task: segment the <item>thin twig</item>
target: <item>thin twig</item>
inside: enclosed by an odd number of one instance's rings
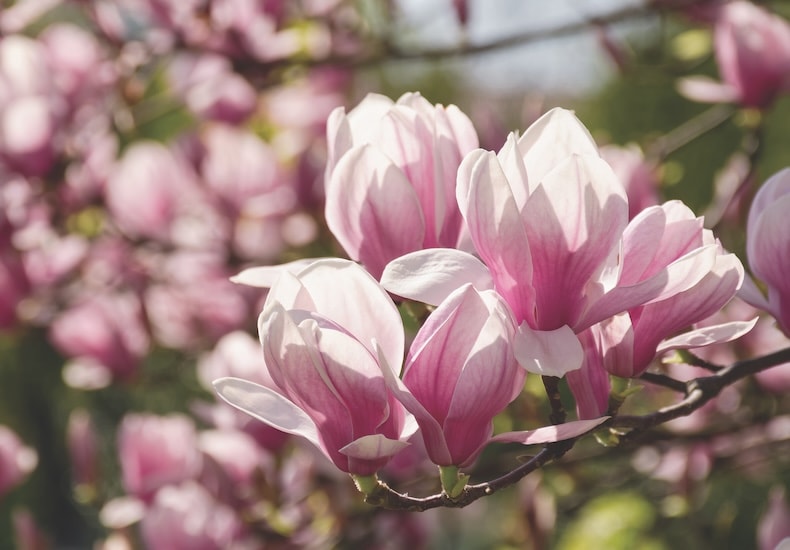
[[[648,157],[657,161],[662,161],[670,154],[724,123],[731,118],[735,111],[733,105],[719,104],[695,116],[656,140],[648,150]]]
[[[639,379],[650,383],[656,385],[664,387],[680,393],[685,393],[687,389],[686,383],[662,374],[646,372],[639,377]]]
[[[376,65],[389,61],[399,61],[412,60],[429,61],[478,55],[547,40],[578,34],[594,28],[654,16],[666,12],[678,11],[694,5],[705,5],[712,0],[690,0],[678,2],[674,5],[631,5],[604,14],[590,16],[582,20],[539,29],[535,29],[483,43],[474,44],[464,41],[452,46],[433,48],[409,47],[387,41],[379,43],[373,42],[362,54],[344,55],[332,55],[322,58],[304,59],[298,63],[305,67],[330,66],[350,68],[356,68]],[[236,71],[249,76],[260,78],[270,71],[292,66],[297,62],[293,59],[279,59],[266,62],[247,60],[236,62]]]

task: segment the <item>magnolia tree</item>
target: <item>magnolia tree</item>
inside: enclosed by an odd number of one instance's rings
[[[417,47],[399,35],[399,6],[339,1],[23,1],[7,3],[0,13],[0,467],[0,543],[27,549],[91,544],[98,548],[431,547],[469,536],[484,546],[662,548],[674,543],[778,547],[790,533],[786,495],[790,412],[790,171],[786,155],[774,164],[770,148],[785,151],[784,97],[790,88],[790,23],[782,15],[747,1],[656,1],[621,8],[586,20],[479,44],[469,40],[441,50]],[[391,59],[423,60],[478,53],[595,29],[599,46],[621,71],[611,81],[627,82],[645,60],[629,50],[617,24],[645,17],[670,29],[650,47],[674,51],[679,63],[666,73],[663,93],[684,110],[678,127],[632,130],[626,147],[603,142],[617,133],[605,122],[588,131],[583,97],[563,105],[530,102],[506,123],[481,100],[455,91],[459,106],[435,104],[417,91],[384,95],[365,69]],[[716,149],[706,182],[683,179],[701,162],[681,156],[724,128],[742,144]],[[471,31],[478,5],[460,1],[443,7]],[[717,104],[700,111],[693,101]]]

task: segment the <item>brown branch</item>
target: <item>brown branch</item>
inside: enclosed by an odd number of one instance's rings
[[[790,361],[790,347],[762,357],[736,362],[709,376],[698,378],[682,383],[667,377],[660,378],[662,384],[680,390],[679,384],[683,384],[686,398],[677,403],[646,415],[636,416],[623,415],[614,417],[601,426],[631,429],[620,437],[620,443],[628,441],[653,427],[671,420],[690,414],[718,395],[724,388],[750,375]],[[370,504],[396,510],[421,511],[439,507],[460,508],[517,482],[527,475],[550,462],[564,456],[582,436],[548,444],[536,455],[520,466],[500,477],[490,481],[467,486],[457,498],[451,498],[444,493],[423,497],[414,497],[398,492],[379,480],[374,489],[367,494],[365,501]],[[554,403],[553,396],[556,389],[556,379],[543,377],[550,400]],[[553,403],[553,414],[559,414],[558,410]],[[654,381],[661,375],[649,375]]]
[[[630,440],[652,427],[689,414],[693,412],[715,397],[726,387],[743,378],[786,362],[790,362],[790,347],[758,358],[736,362],[709,376],[697,378],[686,382],[686,397],[676,404],[662,408],[653,413],[639,416],[631,416],[625,415],[616,417],[607,422],[610,427],[632,428],[630,432],[622,436],[621,440]]]
[[[718,372],[724,369],[724,366],[710,362],[694,354],[688,350],[675,350],[685,364],[702,368],[711,372]]]
[[[439,507],[459,508],[464,507],[481,498],[492,494],[519,481],[527,475],[548,463],[561,457],[571,449],[575,443],[575,438],[546,445],[540,452],[525,463],[504,475],[491,481],[473,485],[468,485],[458,497],[452,498],[443,493],[420,498],[399,493],[384,483],[379,481],[376,489],[366,496],[365,501],[370,504],[394,510],[421,511]]]
[[[662,374],[646,372],[639,377],[639,379],[649,383],[667,388],[677,392],[686,393],[687,389],[686,383]]]
[[[566,420],[567,415],[561,400],[559,389],[559,378],[550,376],[542,376],[542,379],[551,408],[550,420],[552,424],[556,425],[564,423]]]
[[[736,111],[734,106],[722,104],[710,108],[686,121],[656,140],[648,150],[647,156],[659,162],[663,160],[672,153],[698,138],[702,135],[716,128],[731,118]]]
[[[672,4],[665,4],[628,6],[599,15],[592,15],[582,20],[534,30],[530,30],[484,43],[474,44],[464,41],[449,47],[427,48],[414,47],[410,48],[384,39],[379,42],[372,41],[363,53],[350,55],[331,55],[322,58],[280,59],[264,62],[252,60],[241,60],[236,62],[235,70],[253,80],[264,78],[268,72],[296,65],[308,67],[331,66],[349,68],[367,67],[390,61],[420,60],[427,61],[473,56],[537,42],[574,35],[594,28],[653,16],[663,13],[683,10],[691,6],[709,4],[714,0],[680,0]]]

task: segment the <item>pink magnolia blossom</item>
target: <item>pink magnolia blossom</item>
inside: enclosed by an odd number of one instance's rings
[[[196,177],[183,160],[176,156],[168,149],[157,143],[136,142],[127,149],[109,179],[105,191],[107,205],[116,224],[131,237],[146,237],[169,242],[173,226],[178,213],[179,203],[194,185]]]
[[[254,112],[258,101],[257,93],[250,83],[239,75],[233,72],[231,62],[228,58],[213,54],[179,54],[168,67],[169,73],[176,95],[182,98],[190,110],[202,118],[237,124],[242,122]]]
[[[224,257],[210,252],[178,252],[166,258],[155,256],[148,260],[156,264],[155,278],[159,280],[147,288],[144,297],[145,307],[154,337],[164,345],[178,349],[194,348],[207,343],[211,345],[224,335],[245,325],[251,312],[250,301],[241,288],[228,281],[229,274]]]
[[[573,333],[594,296],[602,294],[624,228],[627,223],[628,209],[625,191],[609,166],[599,157],[596,146],[588,132],[569,110],[554,109],[538,120],[519,139],[512,133],[499,153],[477,150],[466,156],[458,171],[457,201],[480,259],[459,250],[441,249],[421,251],[406,255],[390,263],[382,276],[382,284],[395,294],[437,305],[451,291],[467,281],[480,289],[493,288],[507,301],[533,348],[542,339],[544,348],[561,352],[552,372],[540,369],[545,374],[561,375],[580,366],[582,358],[581,346]]]
[[[751,2],[740,0],[723,4],[716,12],[714,38],[716,57],[723,83],[718,83],[703,77],[688,78],[680,83],[681,92],[692,99],[708,102],[736,102],[749,107],[765,108],[770,106],[779,95],[790,90],[790,23],[778,15],[772,14]]]
[[[785,490],[779,487],[775,487],[769,492],[767,506],[759,520],[757,528],[757,541],[759,550],[780,550],[786,548],[790,545],[790,509],[786,497]]]
[[[672,349],[697,348],[730,341],[748,332],[756,321],[736,321],[701,327],[677,335],[681,330],[705,319],[718,311],[735,295],[743,280],[743,268],[735,255],[724,252],[709,230],[703,229],[703,219],[697,217],[680,201],[672,201],[644,210],[630,223],[623,236],[621,285],[636,285],[673,265],[691,261],[695,268],[681,273],[683,281],[668,281],[674,292],[663,294],[593,325],[580,335],[585,349],[585,362],[581,370],[569,374],[569,384],[577,399],[577,407],[581,417],[597,416],[606,410],[609,385],[607,372],[624,377],[634,377],[644,372],[656,356]]]
[[[96,487],[100,480],[99,461],[99,438],[90,413],[84,409],[75,409],[69,416],[66,434],[66,441],[71,463],[73,478],[76,484],[80,485]]]
[[[139,299],[131,294],[103,295],[99,294],[86,298],[58,315],[53,321],[50,327],[50,338],[59,350],[70,357],[84,360],[89,359],[108,372],[111,378],[127,379],[135,372],[139,362],[149,349],[150,339],[144,323],[142,306]]]
[[[200,433],[198,439],[198,445],[201,451],[222,469],[226,480],[230,480],[236,487],[248,487],[252,484],[254,475],[261,467],[267,454],[256,442],[253,437],[241,431],[233,430],[207,430]]]
[[[385,96],[370,94],[347,115],[341,107],[332,112],[327,124],[328,154],[326,173],[326,217],[329,228],[352,259],[360,261],[374,276],[379,277],[387,262],[408,252],[437,246],[457,247],[462,236],[463,221],[455,201],[456,172],[463,156],[478,145],[478,139],[470,120],[455,106],[432,105],[417,93],[403,95],[395,104]]]
[[[556,429],[551,428],[529,432],[513,432],[492,437],[492,419],[522,392],[526,372],[516,360],[512,344],[516,329],[512,315],[504,301],[493,291],[478,292],[470,285],[466,285],[450,295],[431,315],[415,337],[405,363],[401,382],[388,374],[387,378],[397,396],[414,415],[420,427],[428,455],[435,464],[442,466],[468,466],[474,461],[485,446],[492,441],[518,441],[525,444],[539,443],[571,436],[564,431],[591,429],[596,423],[580,425],[572,423]]]
[[[142,520],[141,532],[146,548],[153,550],[219,550],[227,548],[254,548],[254,546],[244,546],[242,542],[246,534],[246,530],[240,518],[234,510],[227,505],[215,499],[204,487],[193,481],[188,481],[178,485],[169,485],[159,490]]]
[[[695,348],[728,341],[742,335],[753,327],[754,322],[734,322],[705,327],[675,336],[680,330],[704,319],[718,311],[733,297],[743,281],[744,272],[740,260],[733,254],[725,252],[709,230],[703,229],[703,219],[695,216],[688,207],[677,201],[671,201],[659,206],[651,207],[635,218],[624,234],[623,263],[620,284],[636,284],[673,263],[685,258],[696,257],[699,261],[694,272],[689,272],[683,288],[676,288],[677,292],[648,301],[606,321],[606,326],[599,325],[618,350],[606,363],[607,370],[619,376],[636,376],[645,370],[656,354],[672,349]]]
[[[470,284],[453,293],[432,313],[413,341],[403,371],[402,382],[409,392],[397,395],[415,416],[421,429],[429,457],[435,464],[465,466],[472,463],[492,435],[492,419],[520,394],[523,388],[526,372],[516,361],[511,343],[517,327],[507,306],[493,291],[478,292]]]
[[[0,425],[0,500],[11,489],[23,481],[35,468],[38,462],[38,454],[31,448],[26,446],[10,428]]]
[[[366,271],[355,263],[342,260],[322,260],[293,275],[285,271],[269,293],[259,321],[259,328],[266,370],[276,385],[276,390],[237,378],[221,378],[213,383],[220,396],[231,404],[277,429],[303,437],[320,449],[340,470],[359,475],[371,475],[407,444],[405,440],[413,433],[415,425],[387,387],[382,370],[398,368],[402,360],[404,345],[403,326],[397,309],[387,294]]]
[[[129,493],[147,501],[153,497],[157,490],[168,484],[177,483],[194,477],[198,474],[201,462],[197,444],[197,436],[194,424],[188,417],[177,414],[166,416],[159,416],[148,414],[129,414],[123,419],[118,432],[118,447],[124,488]]]
[[[107,60],[96,37],[88,31],[72,24],[59,23],[48,26],[39,37],[46,50],[49,64],[51,68],[53,82],[60,95],[70,103],[73,109],[79,109],[82,103],[99,102],[98,92],[105,90],[114,82],[117,75],[111,62]]]
[[[49,53],[41,42],[19,35],[11,35],[0,39],[0,159],[16,171],[27,176],[43,176],[52,168],[60,141],[59,128],[67,112],[67,103],[57,85]]]
[[[209,125],[201,136],[205,151],[200,168],[206,187],[220,211],[233,225],[231,238],[234,251],[241,257],[259,259],[275,258],[284,248],[287,234],[285,226],[286,220],[300,205],[294,178],[284,167],[274,148],[251,132],[220,124]]]
[[[113,221],[130,238],[145,238],[190,249],[224,251],[228,230],[228,223],[212,203],[195,170],[189,163],[187,153],[176,146],[168,147],[154,142],[138,141],[127,148],[108,178],[105,190],[105,199]]]
[[[767,297],[763,296],[749,278],[745,284],[741,297],[756,307],[765,310],[774,316],[785,335],[790,336],[790,251],[790,219],[787,214],[790,203],[790,169],[784,169],[768,179],[756,194],[749,212],[747,224],[747,256],[753,275],[764,283],[767,288]]]

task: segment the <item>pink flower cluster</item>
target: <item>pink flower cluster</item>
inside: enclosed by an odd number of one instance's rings
[[[512,134],[498,153],[473,148],[477,140],[467,118],[454,107],[431,106],[419,95],[407,94],[395,102],[372,94],[351,112],[335,111],[328,125],[330,152],[326,175],[328,224],[355,262],[328,259],[244,272],[238,280],[271,288],[258,326],[270,385],[236,378],[220,378],[213,384],[224,400],[273,427],[308,439],[343,471],[366,477],[400,451],[417,426],[431,461],[441,466],[469,466],[490,441],[541,443],[575,436],[599,424],[607,412],[610,376],[640,376],[656,356],[670,349],[696,347],[729,341],[749,331],[754,322],[732,322],[681,332],[722,308],[740,287],[744,274],[739,259],[726,251],[688,208],[678,201],[647,207],[630,220],[627,189],[600,154],[588,131],[570,111],[554,108],[521,135]],[[567,375],[582,422],[492,436],[492,419],[521,394],[527,372],[556,377]],[[402,367],[405,331],[397,308],[384,289],[396,296],[436,306],[413,339]]]

